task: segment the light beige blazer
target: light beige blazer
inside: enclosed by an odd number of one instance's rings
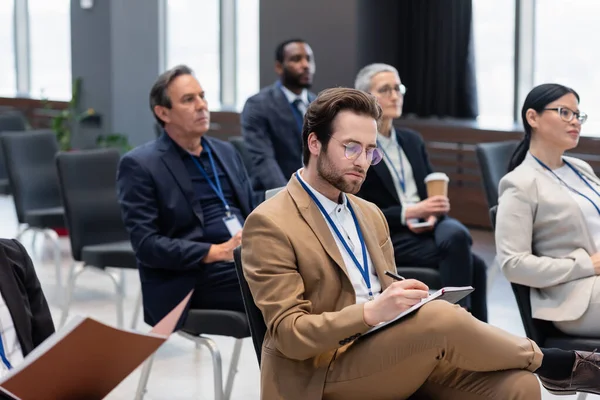
[[[336,355],[346,351],[353,341],[370,328],[363,320],[363,304],[356,304],[355,293],[341,254],[326,222],[318,208],[293,175],[286,188],[254,210],[245,222],[242,241],[242,260],[244,273],[255,301],[265,318],[267,329],[262,351],[261,380],[261,398],[267,400],[279,399],[292,400],[314,400],[321,399],[329,365]],[[383,288],[391,285],[392,279],[383,274],[385,270],[395,271],[394,255],[387,224],[381,211],[375,205],[350,194],[347,199],[352,205],[364,236],[366,247]]]
[[[567,189],[542,167],[529,153],[523,163],[501,180],[499,187],[499,201],[495,235],[498,260],[503,272],[509,281],[531,287],[531,307],[534,318],[552,321],[566,321],[579,319],[588,307],[595,278],[594,268],[590,256],[597,252],[594,241],[588,229],[585,218],[599,218],[599,215],[583,215],[582,211]],[[579,159],[564,157],[590,181],[600,184],[590,165]],[[592,199],[600,204],[600,199]]]

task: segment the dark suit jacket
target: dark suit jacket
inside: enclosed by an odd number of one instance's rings
[[[248,99],[241,114],[242,131],[248,150],[252,157],[253,163],[252,178],[255,190],[263,190],[285,186],[293,173],[302,167],[302,133],[296,116],[285,95],[277,83],[263,89],[257,94]],[[317,96],[309,91],[308,95],[309,103]]]
[[[366,178],[358,195],[366,200],[374,203],[383,211],[389,226],[392,235],[403,230],[409,230],[401,222],[402,203],[401,203],[392,180],[392,173],[388,168],[385,162],[381,161],[380,163],[369,168]],[[419,133],[409,129],[403,128],[401,129],[396,129],[397,138],[411,165],[419,196],[421,200],[427,199],[427,192],[424,180],[427,175],[433,172],[426,150],[425,144]]]
[[[0,239],[0,290],[11,315],[24,357],[48,337],[55,332],[54,326],[48,305],[31,260],[25,249],[18,241],[11,239]]]
[[[203,211],[199,202],[195,198],[191,180],[176,145],[166,133],[157,139],[128,152],[120,161],[117,179],[117,187],[122,216],[136,254],[142,287],[145,319],[147,323],[154,325],[183,299],[196,284],[198,273],[206,266],[202,262],[212,244],[205,240],[203,226]],[[244,217],[253,210],[252,188],[240,156],[231,144],[213,138],[205,137],[215,157],[223,166]]]

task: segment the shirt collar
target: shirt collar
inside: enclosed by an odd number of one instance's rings
[[[331,200],[310,186],[302,177],[302,168],[298,172],[298,176],[299,178],[319,201],[328,214],[332,214],[338,206],[342,206],[345,210],[347,207],[347,197],[343,192],[342,195],[343,202],[340,204]]]
[[[396,132],[394,127],[392,125],[390,135],[391,136],[387,137],[378,132],[377,139],[382,145],[383,147],[387,147],[392,143],[397,143],[397,137]]]
[[[293,103],[298,97],[305,104],[303,105],[307,105],[309,104],[308,97],[308,91],[307,89],[303,89],[300,95],[297,95],[291,91],[282,84],[279,85],[281,89],[289,103]]]

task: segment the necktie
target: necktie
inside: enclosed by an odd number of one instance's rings
[[[298,111],[299,111],[302,116],[303,118],[306,112],[306,107],[304,103],[300,98],[296,98],[293,103],[293,104]]]

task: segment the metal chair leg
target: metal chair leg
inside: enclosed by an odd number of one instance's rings
[[[152,354],[146,361],[142,369],[140,378],[134,399],[135,400],[142,400],[146,392],[148,382],[155,354]]]
[[[43,231],[44,237],[47,237],[53,243],[54,251],[54,258],[55,270],[57,286],[59,293],[62,289],[62,255],[60,243],[60,239],[58,235],[54,230],[47,229]]]
[[[223,391],[222,374],[222,364],[220,352],[216,344],[212,339],[201,336],[196,336],[180,331],[177,332],[184,337],[197,343],[199,343],[204,346],[210,351],[212,359],[213,367],[214,388],[215,396],[215,400],[225,400]]]
[[[125,283],[124,278],[123,280],[124,274],[120,274],[124,271],[122,270],[117,274],[104,270],[104,271],[111,279],[115,285],[116,291],[116,298],[117,324],[117,328],[124,328],[124,311],[123,307],[124,297],[124,289],[123,287]]]
[[[143,301],[142,293],[141,289],[140,289],[136,298],[135,304],[134,307],[134,313],[132,318],[131,329],[136,329],[139,317],[140,312],[142,309],[142,299]]]
[[[64,325],[67,319],[72,299],[72,295],[77,277],[84,271],[85,267],[81,265],[76,262],[73,262],[70,268],[69,273],[66,289],[66,296],[64,300],[62,313],[61,318],[59,325],[61,327]]]
[[[234,347],[230,364],[226,383],[224,391],[224,399],[226,400],[230,399],[232,389],[235,376],[238,371],[239,358],[240,358],[243,341],[242,339],[235,339]]]

